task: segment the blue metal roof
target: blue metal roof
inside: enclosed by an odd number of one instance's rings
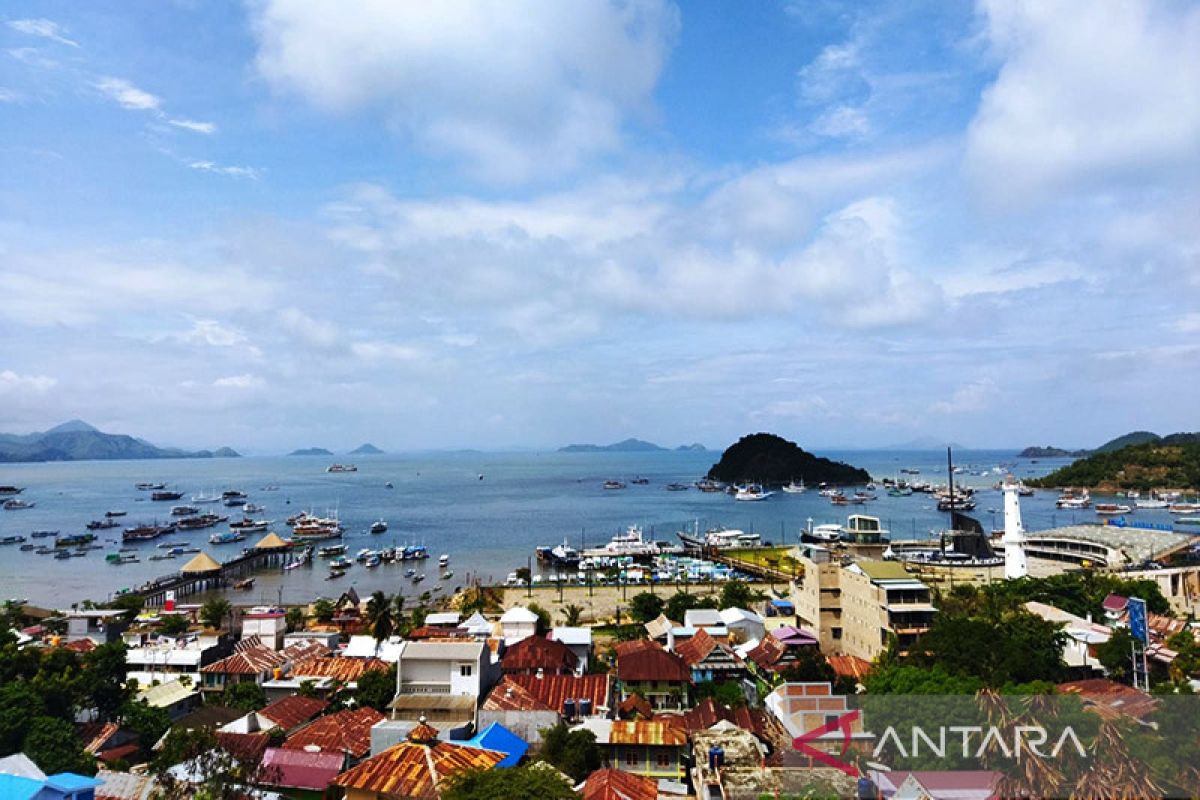
[[[0,774],[0,796],[6,800],[30,800],[40,792],[44,785],[43,781],[24,777],[5,774]]]
[[[506,753],[507,757],[498,763],[496,767],[512,767],[517,765],[528,749],[528,743],[499,723],[494,722],[474,737],[461,743],[466,746]]]
[[[46,785],[59,791],[68,792],[101,786],[102,781],[86,776],[68,772],[47,776]]]

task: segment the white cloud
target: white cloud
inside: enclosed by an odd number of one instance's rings
[[[111,77],[105,77],[96,81],[93,86],[123,108],[130,110],[159,111],[161,104],[161,98],[138,88],[127,80]]]
[[[5,103],[16,103],[20,102],[24,99],[22,95],[5,87],[0,87],[0,102]]]
[[[990,407],[994,402],[998,394],[998,387],[996,381],[989,377],[983,377],[962,385],[954,391],[950,399],[933,403],[931,407],[932,411],[939,414],[961,414],[981,411]]]
[[[1191,313],[1180,317],[1169,326],[1177,332],[1187,334],[1200,334],[1200,313]]]
[[[967,166],[981,192],[991,201],[1017,206],[1055,191],[1128,175],[1143,182],[1157,174],[1162,176],[1181,166],[1200,163],[1200,11],[1196,4],[1099,2],[1082,4],[1060,0],[979,0],[988,40],[1002,63],[995,82],[988,86],[967,134]]]
[[[318,349],[332,350],[342,347],[344,342],[343,335],[336,324],[325,320],[317,320],[299,309],[293,307],[282,310],[279,315],[279,320],[283,330],[298,340]]]
[[[820,135],[830,137],[862,137],[870,131],[870,124],[867,116],[863,109],[844,105],[839,105],[824,112],[808,127],[811,131]]]
[[[52,69],[58,66],[58,61],[44,55],[41,50],[31,47],[24,47],[20,48],[14,48],[7,51],[11,57],[29,66],[44,69]]]
[[[222,377],[213,381],[213,386],[217,388],[225,388],[243,390],[264,388],[266,384],[265,380],[259,376],[251,374],[242,374],[232,376]]]
[[[207,160],[189,161],[188,166],[195,170],[237,178],[257,180],[261,177],[262,172],[259,168],[244,166],[222,165]]]
[[[179,128],[206,135],[211,135],[216,132],[217,126],[213,123],[180,118],[171,118],[167,120],[167,124]]]
[[[631,0],[623,3],[589,0],[569,4],[505,0],[482,2],[396,3],[385,0],[358,0],[333,6],[288,0],[268,0],[256,5],[254,27],[259,43],[257,69],[278,90],[300,94],[322,108],[337,112],[376,107],[428,152],[462,158],[472,172],[490,180],[513,181],[572,168],[586,157],[616,148],[625,116],[645,112],[678,28],[678,11],[666,0]]]
[[[38,18],[36,19],[27,19],[9,20],[8,26],[17,31],[24,34],[46,38],[65,45],[78,48],[78,43],[65,37],[63,28],[49,19]]]
[[[412,362],[421,360],[425,355],[421,349],[412,346],[383,341],[363,341],[353,343],[350,348],[354,354],[365,361],[372,362],[396,361],[403,362]]]
[[[21,375],[11,370],[2,370],[0,374],[0,396],[29,395],[38,395],[45,394],[58,383],[56,378],[40,375]]]

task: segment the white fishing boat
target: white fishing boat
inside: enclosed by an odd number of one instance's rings
[[[1116,516],[1131,513],[1133,510],[1131,506],[1125,504],[1099,503],[1094,506],[1095,511],[1098,515],[1105,516]]]
[[[721,527],[712,528],[703,532],[699,532],[699,522],[695,522],[691,531],[683,530],[679,531],[675,534],[687,548],[696,549],[716,548],[720,550],[753,548],[761,546],[761,536],[757,533],[749,532],[739,529],[729,529]]]
[[[595,558],[627,556],[640,557],[654,556],[660,553],[660,548],[658,544],[644,539],[642,528],[636,525],[630,525],[625,531],[615,534],[611,540],[602,547],[585,549],[582,554],[585,557]]]
[[[762,484],[752,483],[738,487],[734,494],[735,500],[742,501],[761,501],[774,494],[774,492],[765,490]]]
[[[443,554],[439,556],[439,567],[445,567],[449,564],[450,560],[450,556],[447,554]]]
[[[793,481],[782,487],[782,491],[789,494],[803,494],[807,489],[802,478],[799,483]]]

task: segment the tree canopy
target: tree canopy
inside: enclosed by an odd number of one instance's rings
[[[543,744],[540,757],[576,781],[582,781],[593,771],[600,767],[602,758],[593,733],[583,729],[570,730],[565,723],[561,722],[556,725],[543,731]]]
[[[771,485],[780,485],[802,479],[810,483],[825,482],[841,484],[866,483],[871,479],[867,471],[846,464],[815,456],[805,451],[795,443],[770,433],[757,433],[743,437],[723,452],[720,460],[708,472],[709,478],[730,483],[751,481]]]
[[[560,775],[550,770],[526,766],[504,769],[474,769],[464,771],[452,777],[440,794],[441,800],[478,800],[482,798],[504,798],[508,800],[576,800],[578,796],[574,792],[572,786]]]

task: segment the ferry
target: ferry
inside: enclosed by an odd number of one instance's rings
[[[801,530],[801,541],[806,543],[829,544],[841,541],[845,535],[845,530],[841,524],[832,523],[813,525],[813,520],[809,517],[807,527]]]
[[[122,537],[124,541],[139,541],[155,539],[165,534],[174,532],[176,526],[172,524],[170,525],[162,525],[153,524],[149,525],[142,525],[128,528],[123,531]]]
[[[679,531],[676,535],[687,548],[696,549],[716,548],[720,550],[751,548],[761,546],[761,538],[759,534],[738,529],[728,529],[719,527],[710,529],[701,534],[696,523],[692,531]]]
[[[318,549],[317,552],[318,556],[323,557],[327,557],[340,556],[346,554],[348,547],[344,544],[324,546]]]
[[[658,543],[645,540],[641,526],[630,525],[625,531],[615,534],[609,543],[602,547],[586,549],[581,554],[585,557],[610,557],[623,556],[646,557],[659,555],[662,551]]]
[[[343,464],[335,463],[327,467],[325,471],[328,473],[342,473],[357,472],[358,470],[357,466],[353,464]]]

